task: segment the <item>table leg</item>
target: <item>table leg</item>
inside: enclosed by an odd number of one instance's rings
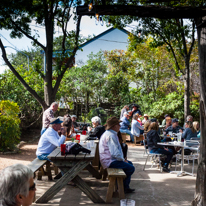
[[[88,164],[86,168],[92,175],[98,179],[101,179],[101,174],[96,170],[95,169],[91,164]]]
[[[188,172],[184,171],[184,147],[182,147],[181,158],[181,171],[173,171],[170,173],[176,173],[177,175],[177,177],[185,175],[189,175],[194,176],[193,174]]]
[[[57,194],[63,187],[67,185],[67,183],[71,181],[77,174],[87,166],[90,162],[86,161],[79,161],[69,170],[50,188],[35,202],[38,203],[46,203],[53,198],[53,196]]]
[[[90,198],[94,203],[105,203],[105,201],[90,187],[77,175],[72,181],[74,183]]]

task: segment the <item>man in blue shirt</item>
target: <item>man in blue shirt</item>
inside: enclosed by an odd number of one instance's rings
[[[120,132],[123,133],[129,134],[132,142],[134,142],[134,137],[130,130],[129,114],[128,112],[125,112],[123,117],[121,119],[122,122],[120,124],[121,128],[120,126]]]
[[[61,130],[61,123],[64,121],[62,121],[58,118],[53,118],[50,124],[50,126],[43,134],[40,138],[37,149],[36,154],[38,159],[43,160],[48,160],[50,161],[47,157],[51,152],[65,142],[66,136],[66,129],[63,129]],[[59,136],[58,132],[60,129],[62,134],[61,137]]]

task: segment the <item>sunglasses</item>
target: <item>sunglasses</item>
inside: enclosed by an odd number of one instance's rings
[[[29,186],[29,191],[32,191],[36,189],[36,184],[34,183],[30,188]]]

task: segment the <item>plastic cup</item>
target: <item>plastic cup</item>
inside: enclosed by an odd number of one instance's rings
[[[80,141],[80,136],[82,135],[78,134],[76,136],[76,141],[77,139],[79,144]]]
[[[61,154],[62,156],[65,155],[66,148],[66,144],[61,144]]]
[[[93,149],[94,145],[94,140],[91,140],[90,143],[90,144]]]
[[[82,135],[86,135],[86,130],[83,130],[82,133]]]
[[[120,206],[135,206],[135,200],[127,199],[124,199],[120,200]]]
[[[88,141],[87,144],[87,149],[90,149],[90,141]]]

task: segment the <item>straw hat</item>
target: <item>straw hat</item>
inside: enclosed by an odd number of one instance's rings
[[[107,120],[105,125],[104,125],[106,130],[112,129],[110,128],[120,123],[121,122],[123,122],[116,117],[114,116],[112,117],[111,117],[108,119]]]
[[[144,114],[144,118],[145,116],[148,117],[150,116],[148,114]]]

